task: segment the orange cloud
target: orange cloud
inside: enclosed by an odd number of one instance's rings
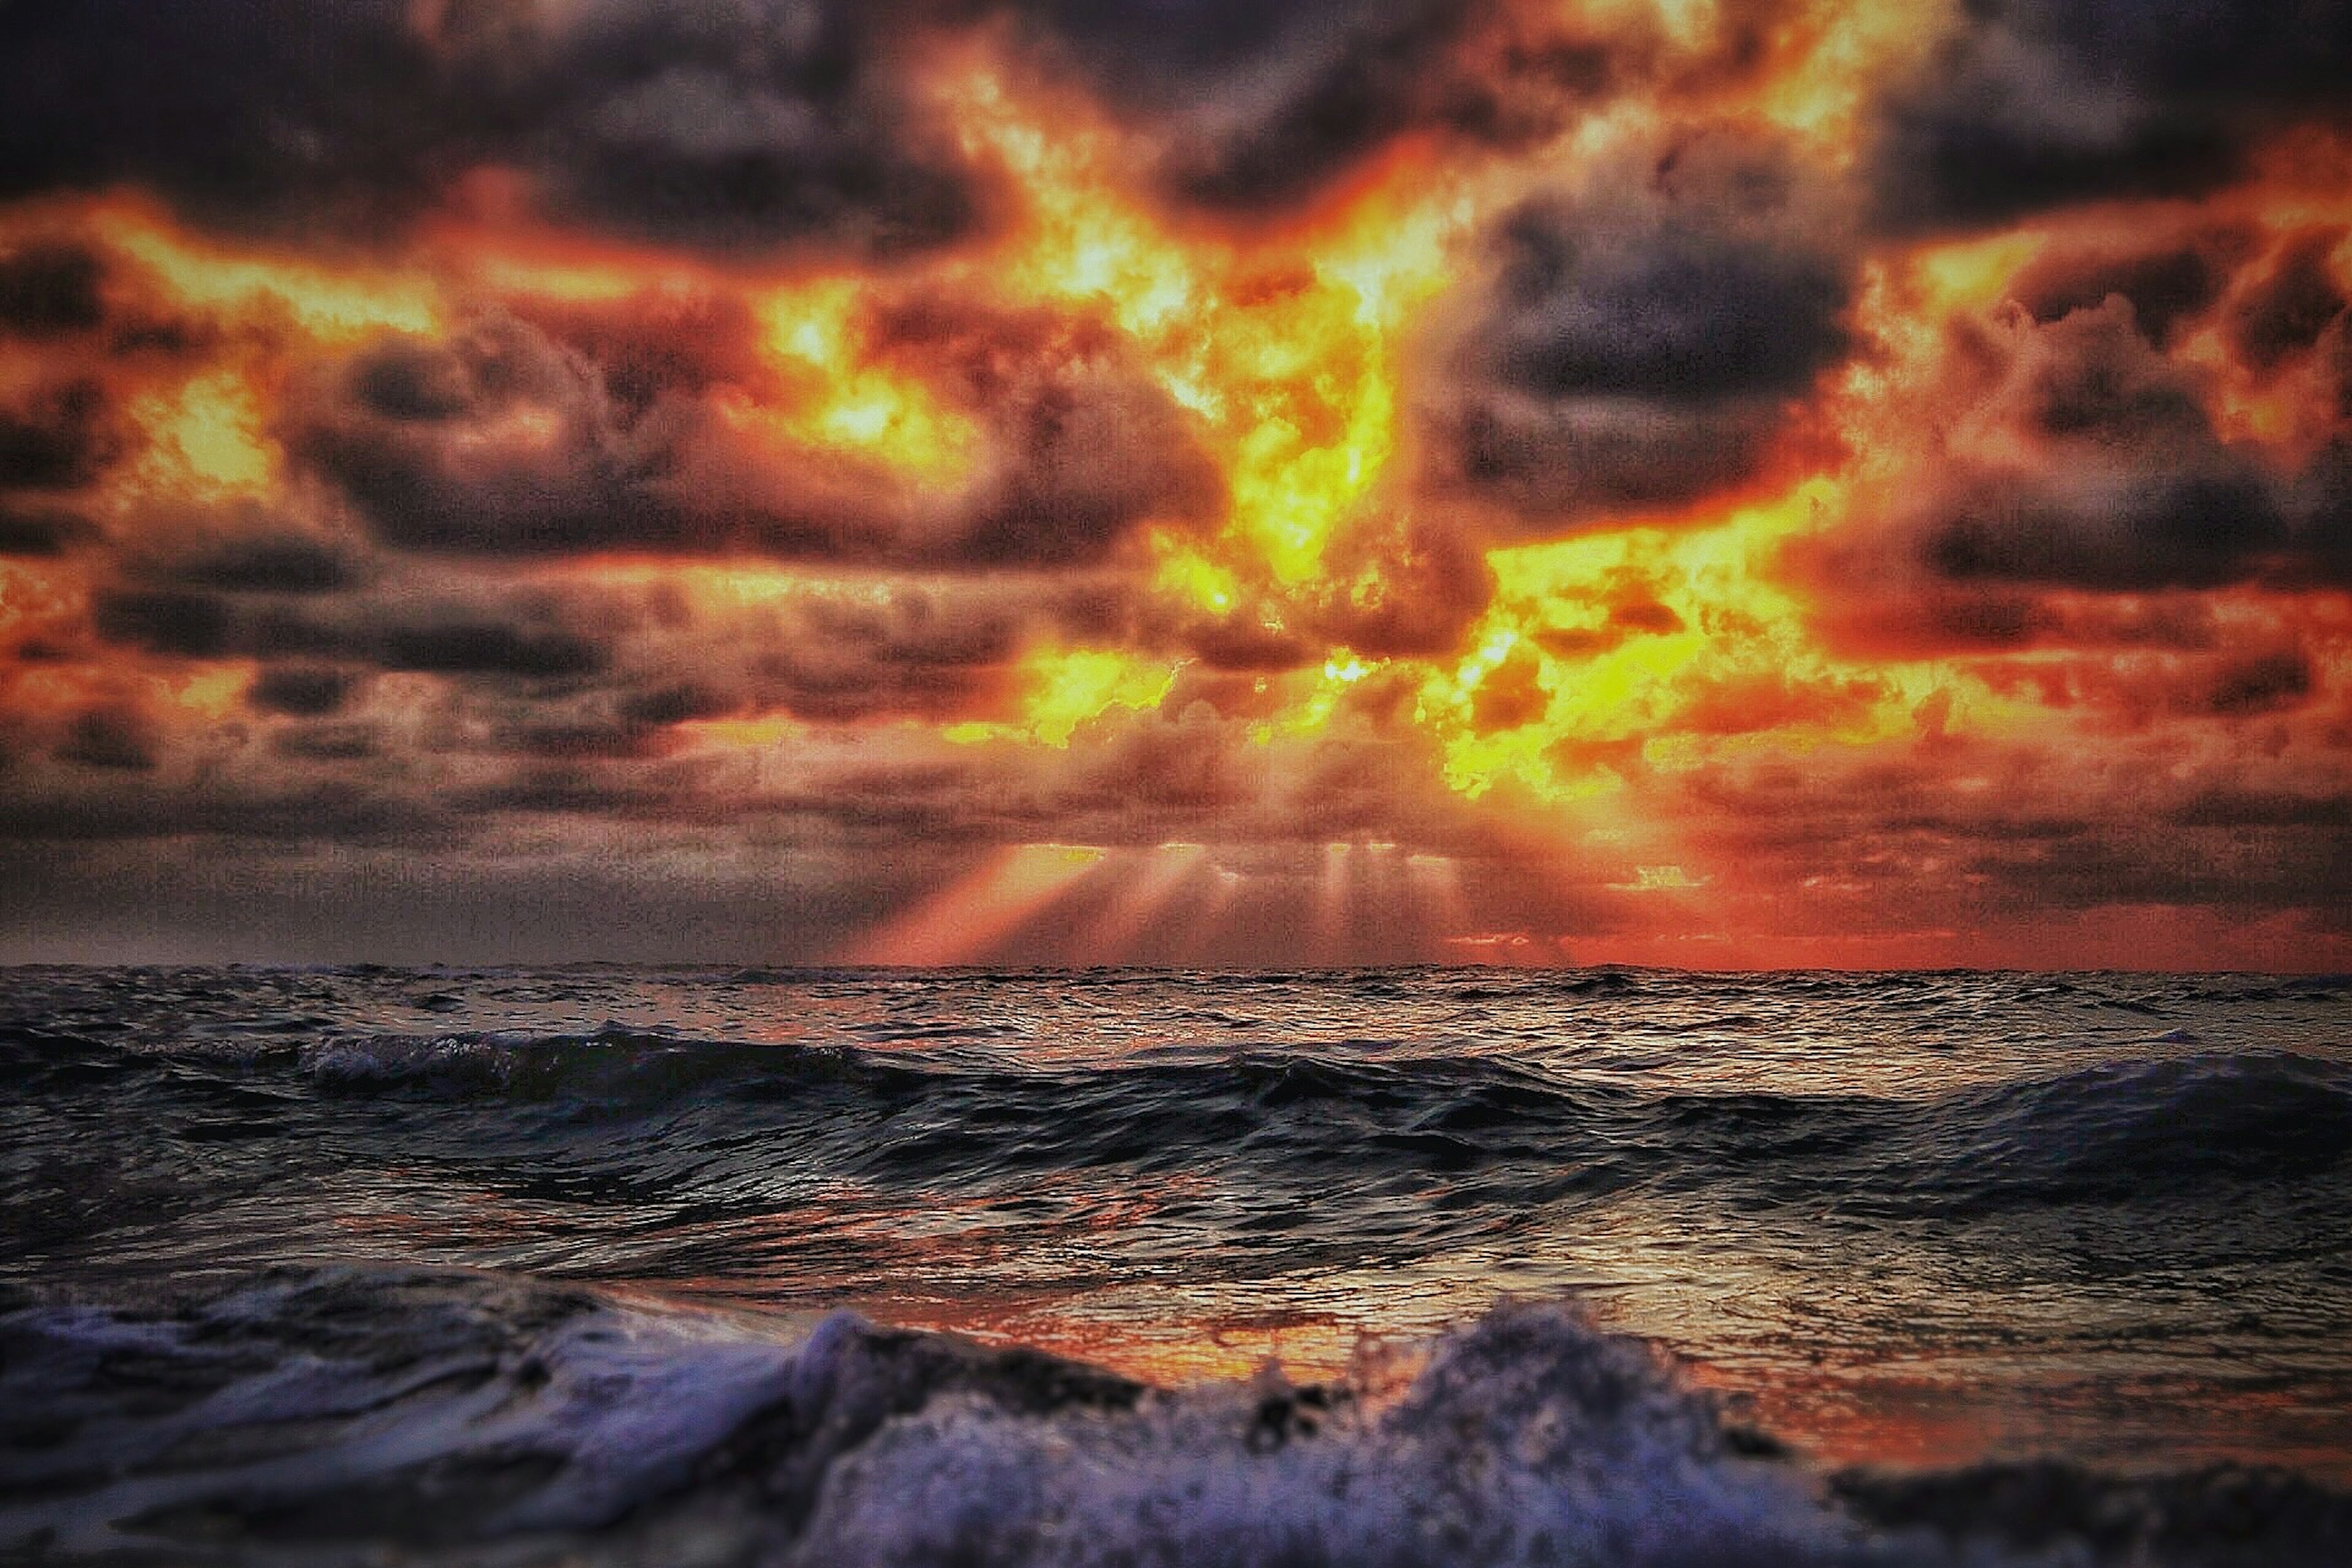
[[[2078,0],[1979,10],[1868,7],[1832,28],[1787,5],[1548,7],[1506,0],[1234,7],[1180,25],[1146,5],[744,8],[301,5],[157,7],[117,37],[72,7],[20,17],[0,118],[0,866],[19,889],[0,951],[61,954],[114,918],[89,890],[143,864],[164,942],[197,944],[242,900],[257,942],[300,950],[317,929],[417,933],[451,898],[515,900],[656,957],[731,929],[749,956],[1181,962],[2143,963],[2352,963],[2339,889],[2352,866],[2352,156],[2336,89],[2351,43],[2327,6],[2302,37],[2253,6],[2116,20]],[[432,898],[344,920],[397,845],[430,854]]]

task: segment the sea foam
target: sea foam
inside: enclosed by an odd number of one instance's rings
[[[1410,1383],[1294,1387],[1272,1366],[1252,1380],[1163,1390],[1028,1350],[995,1350],[832,1313],[793,1335],[773,1321],[633,1303],[488,1275],[339,1267],[280,1271],[201,1300],[144,1308],[31,1307],[0,1317],[0,1551],[53,1561],[319,1563],[720,1563],[947,1568],[950,1564],[1404,1568],[1538,1564],[1623,1568],[2208,1563],[2258,1543],[2279,1563],[2319,1563],[2352,1527],[2352,1503],[2308,1487],[2281,1529],[2171,1540],[2140,1494],[2109,1489],[2082,1518],[2015,1509],[2013,1475],[1909,1488],[1848,1478],[1834,1491],[1809,1467],[1732,1426],[1647,1343],[1601,1331],[1559,1302],[1508,1302],[1434,1341]],[[1970,1535],[1954,1486],[2012,1502],[1998,1533]]]

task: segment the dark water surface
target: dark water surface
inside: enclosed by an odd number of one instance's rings
[[[0,1551],[40,1560],[530,1563],[2352,1563],[2352,980],[2131,975],[1546,973],[1444,969],[1294,974],[718,972],[591,968],[531,970],[13,970],[0,984]]]

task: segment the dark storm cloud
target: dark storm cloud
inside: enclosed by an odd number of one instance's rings
[[[248,704],[260,711],[312,719],[335,712],[342,707],[358,682],[352,671],[290,665],[268,668],[259,673],[245,695]]]
[[[83,377],[40,386],[16,405],[0,405],[0,489],[75,489],[93,480],[115,454],[116,438],[104,389],[97,380]]]
[[[2168,822],[2191,828],[2297,827],[2341,830],[2352,818],[2352,792],[2337,789],[2321,791],[2283,790],[2265,792],[2231,783],[2213,785],[2170,806],[2166,815]]]
[[[2216,670],[2202,700],[2206,710],[2216,714],[2235,715],[2266,712],[2298,706],[2315,689],[2315,673],[2308,655],[2299,648],[2289,648],[2232,659]]]
[[[288,417],[287,446],[346,495],[385,544],[406,550],[498,557],[618,550],[957,568],[1063,566],[1100,559],[1142,521],[1198,520],[1214,510],[1223,484],[1178,406],[1132,363],[1123,337],[1088,317],[1002,311],[929,299],[880,309],[869,327],[877,356],[932,381],[984,434],[976,473],[951,497],[924,495],[878,464],[737,431],[684,387],[634,408],[613,396],[600,365],[514,317],[486,317],[446,342],[389,339],[320,378]]]
[[[1077,79],[1157,142],[1156,183],[1176,199],[1215,210],[1263,214],[1313,196],[1399,135],[1423,131],[1484,144],[1520,146],[1562,128],[1580,107],[1654,74],[1668,50],[1651,19],[1623,19],[1604,32],[1493,0],[694,0],[666,5],[604,0],[551,8],[515,0],[352,0],[329,7],[299,0],[89,0],[74,5],[13,5],[0,13],[0,198],[129,183],[154,189],[200,224],[345,244],[394,234],[480,167],[518,171],[549,216],[614,235],[731,255],[809,246],[878,257],[949,243],[987,224],[995,196],[909,83],[903,53],[927,32],[967,29],[1011,16],[1027,52]],[[1685,48],[1680,68],[1702,73],[1754,55],[1759,32],[1752,5],[1731,7],[1721,35]]]
[[[1877,222],[1899,232],[1990,226],[2032,212],[2079,201],[2197,194],[2244,173],[2252,141],[2267,129],[2307,114],[2342,119],[2348,106],[2342,84],[2352,72],[2352,4],[2335,0],[1977,0],[1963,9],[1961,28],[1885,101],[1870,163]]]
[[[695,0],[665,5],[611,0],[549,7],[520,0],[184,0],[173,5],[92,0],[72,5],[0,9],[0,198],[129,183],[155,190],[199,224],[324,244],[383,239],[452,196],[466,175],[483,169],[517,173],[545,216],[609,234],[729,256],[814,247],[877,258],[948,244],[988,226],[1001,195],[926,104],[908,59],[927,38],[1009,23],[1021,52],[1083,85],[1151,142],[1154,184],[1178,202],[1241,216],[1272,214],[1314,197],[1402,135],[1516,150],[1562,131],[1587,107],[1623,90],[1719,83],[1764,59],[1778,5],[1726,5],[1704,36],[1674,42],[1654,16],[1568,17],[1504,0]]]
[[[0,500],[0,556],[56,557],[73,548],[97,541],[100,536],[98,530],[79,516],[48,508],[19,506]]]
[[[1077,79],[1154,145],[1151,179],[1169,199],[1201,210],[1242,217],[1273,216],[1314,200],[1400,139],[1419,135],[1444,145],[1522,150],[1560,132],[1594,107],[1627,91],[1703,92],[1760,68],[1786,8],[1769,0],[1738,0],[1716,8],[1708,26],[1689,37],[1672,37],[1654,16],[1629,9],[1606,17],[1504,0],[1011,0],[1024,42],[1034,56]]]
[[[663,727],[633,722],[604,713],[577,719],[560,715],[530,718],[493,728],[486,742],[474,749],[500,751],[560,762],[650,758],[664,755],[675,747],[675,737]]]
[[[295,594],[331,594],[355,585],[363,570],[347,546],[294,532],[266,531],[226,535],[211,543],[137,563],[141,576],[157,583],[201,588]]]
[[[1528,531],[1540,534],[1602,522],[1612,516],[1666,509],[1735,488],[1758,475],[1784,421],[1776,409],[1740,404],[1710,413],[1627,400],[1545,401],[1506,393],[1488,395],[1447,411],[1441,426],[1448,479],[1506,508]]]
[[[2342,798],[2341,779],[2249,758],[2184,768],[2177,743],[2161,735],[2113,746],[2099,775],[2075,774],[2056,756],[1962,738],[1924,737],[1908,754],[1871,753],[1834,765],[1723,760],[1695,770],[1678,781],[1696,814],[1688,840],[1744,868],[1757,886],[1794,890],[1812,878],[1834,879],[1864,905],[1890,899],[1923,923],[1997,919],[2009,910],[2085,910],[2118,904],[2199,904],[2244,911],[2326,907],[2352,863],[2352,816],[2326,816],[2323,804]],[[1990,783],[1982,790],[1955,792],[1948,781],[1958,772]],[[2116,796],[2134,801],[2132,812],[2114,811]]]
[[[1122,335],[1103,321],[1045,310],[1003,310],[928,297],[879,311],[870,329],[878,355],[942,384],[952,403],[989,427],[994,450],[992,470],[963,501],[946,538],[916,549],[946,563],[975,565],[1071,564],[1098,560],[1147,518],[1199,522],[1213,514],[1223,499],[1223,481],[1175,402],[1133,362]]]
[[[2146,455],[2158,448],[2207,447],[2218,442],[2193,375],[2149,346],[2130,310],[2116,303],[2070,314],[2059,321],[2017,331],[1994,352],[2006,352],[2005,381],[1976,413],[1997,416],[2005,426],[2031,437],[2055,441],[2077,440]]]
[[[1438,657],[1456,650],[1493,597],[1496,575],[1478,542],[1439,519],[1376,512],[1356,520],[1326,544],[1324,575],[1304,617],[1310,630],[1326,642],[1375,658]]]
[[[745,854],[716,868],[677,854],[478,856],[425,836],[446,826],[344,803],[325,790],[288,794],[268,804],[290,824],[339,823],[345,837],[331,844],[309,834],[256,847],[250,840],[0,844],[0,882],[23,897],[0,902],[0,937],[11,951],[144,960],[163,954],[214,963],[293,953],[333,962],[477,963],[494,952],[502,961],[560,963],[584,956],[655,962],[688,953],[749,963],[823,962],[842,932],[862,929],[883,912],[873,886],[829,877],[790,850]]]
[[[1817,606],[1816,617],[1842,648],[1868,657],[1922,658],[1959,650],[2005,654],[2034,649],[2082,649],[2105,654],[2145,650],[2205,654],[2221,646],[2225,630],[2201,590],[2137,591],[2123,597],[2058,595],[2046,587],[2013,585],[1984,580],[1958,582],[1915,574],[1916,562],[1886,562],[1832,552],[1826,562],[1815,558],[1803,564],[1839,582],[1842,589]]]
[[[1847,657],[1921,657],[1956,649],[2014,651],[2054,639],[2062,621],[2038,596],[2013,589],[1973,585],[1963,587],[1918,579],[1915,563],[1903,555],[1891,562],[1869,547],[1882,541],[1858,546],[1846,542],[1826,549],[1797,553],[1792,563],[1803,577],[1832,587],[1817,596],[1812,618],[1828,645]]]
[[[311,719],[342,712],[372,675],[396,672],[440,678],[397,699],[438,714],[423,746],[565,759],[654,757],[671,749],[677,726],[721,718],[787,715],[815,724],[1006,716],[1019,693],[1018,659],[1035,638],[1079,636],[1097,619],[1085,580],[1056,576],[1007,579],[944,574],[814,583],[743,604],[689,598],[672,584],[623,587],[470,584],[433,563],[391,556],[359,562],[337,544],[230,531],[222,542],[172,554],[125,561],[91,593],[86,626],[100,642],[171,660],[251,659],[263,665],[245,697],[255,713]],[[327,586],[322,563],[343,574]]]
[[[162,763],[133,743],[124,755],[148,761],[98,763],[73,757],[71,776],[15,781],[0,795],[0,844],[130,844],[143,862],[161,867],[174,858],[173,841],[202,837],[225,841],[233,855],[250,856],[299,841],[351,847],[390,841],[410,851],[450,841],[461,831],[437,803],[413,800],[339,776],[259,780],[249,774],[174,781],[175,787],[159,788],[154,771]]]
[[[1992,348],[1998,378],[1969,415],[1979,450],[2006,447],[2023,459],[1952,455],[1915,494],[1910,515],[1923,562],[1944,579],[2121,591],[2213,586],[2264,574],[2324,570],[2341,549],[2331,519],[2294,515],[2293,482],[2255,452],[2223,441],[2206,413],[2197,374],[2165,358],[2140,335],[2126,302],[2114,300],[2047,324],[2013,323]]]
[[[882,716],[908,715],[937,719],[970,714],[1005,689],[1022,631],[1020,608],[984,596],[935,594],[903,585],[877,598],[852,602],[815,596],[797,603],[757,634],[756,651],[743,678],[747,705],[820,722],[844,722]]]
[[[1024,789],[1018,781],[989,777],[973,765],[929,763],[856,766],[822,769],[757,802],[761,809],[790,824],[790,830],[829,838],[859,852],[887,847],[893,861],[928,859],[943,847],[969,845],[1000,837],[1008,816],[1034,826],[1043,815],[1032,803],[1014,799]],[[887,879],[897,867],[877,868]]]
[[[103,320],[104,310],[100,290],[104,270],[98,258],[87,248],[74,245],[34,243],[0,255],[0,332],[37,340],[90,331]]]
[[[883,58],[910,8],[824,0],[698,0],[653,7],[601,0],[524,44],[543,50],[543,71],[523,92],[522,158],[560,216],[633,237],[727,252],[758,251],[805,237],[877,256],[935,246],[966,234],[982,218],[982,199],[945,132],[917,116]],[[494,28],[459,44],[480,46],[494,62],[510,46],[511,32]]]
[[[595,675],[606,668],[609,655],[593,635],[572,626],[543,604],[504,608],[452,602],[370,601],[356,597],[320,605],[233,593],[184,590],[110,589],[93,596],[92,623],[102,638],[163,656],[200,659],[236,658],[347,660],[384,670],[556,681]]]
[[[100,594],[92,601],[92,620],[97,632],[106,639],[170,657],[212,658],[240,651],[247,634],[236,621],[233,603],[219,596],[184,592],[118,591]]]
[[[359,722],[340,721],[320,723],[300,723],[282,727],[270,737],[270,748],[277,755],[303,762],[331,765],[367,761],[379,755],[383,749],[383,737],[374,726]]]
[[[289,451],[338,485],[385,542],[401,548],[492,554],[528,554],[680,542],[688,522],[662,484],[680,465],[686,411],[670,409],[631,422],[611,403],[593,366],[518,320],[499,316],[473,323],[445,342],[397,337],[377,344],[313,387],[285,415]]]
[[[1958,582],[1980,579],[2117,591],[2216,585],[2245,577],[2258,558],[2284,543],[2286,523],[2263,478],[2248,468],[2137,474],[1988,476],[1942,498],[1925,541],[1925,558],[1937,574]]]
[[[451,796],[450,807],[469,816],[520,814],[567,817],[593,816],[652,818],[677,805],[676,796],[633,778],[586,766],[547,764],[529,767],[494,783],[468,788]]]
[[[762,395],[778,390],[761,346],[760,323],[740,295],[712,290],[649,289],[617,300],[575,301],[524,296],[509,303],[514,314],[597,368],[604,387],[625,418],[642,415],[665,395],[695,395],[723,385]]]
[[[1176,642],[1209,669],[1224,672],[1274,672],[1297,668],[1320,660],[1325,655],[1324,645],[1310,637],[1269,624],[1255,605],[1229,615],[1199,617],[1185,624],[1177,634]]]
[[[1712,216],[1672,197],[1660,220],[1629,235],[1572,205],[1524,207],[1507,222],[1498,242],[1506,258],[1487,345],[1494,372],[1505,384],[1543,399],[1634,397],[1666,405],[1710,406],[1745,396],[1801,394],[1822,370],[1843,355],[1849,340],[1841,320],[1853,287],[1843,258],[1794,246],[1783,248],[1717,226]],[[1768,183],[1756,188],[1759,200],[1781,199]]]
[[[1457,386],[1433,409],[1440,479],[1504,504],[1529,529],[1574,525],[1601,515],[1685,503],[1756,476],[1791,422],[1792,409],[1853,346],[1847,313],[1854,288],[1854,262],[1824,194],[1780,148],[1727,130],[1688,136],[1653,157],[1622,160],[1580,195],[1537,199],[1507,216],[1490,240],[1495,272],[1479,317],[1458,349]]]
[[[157,766],[158,735],[152,723],[132,708],[115,707],[89,710],[76,716],[56,754],[59,760],[95,768],[136,772],[151,772]]]
[[[691,721],[716,719],[739,710],[741,703],[709,687],[695,681],[677,681],[635,690],[623,697],[618,712],[625,722],[637,725],[667,727]]]
[[[2352,441],[2338,434],[2312,451],[2225,436],[2211,412],[2221,384],[2209,365],[2169,356],[2150,339],[2130,297],[2110,289],[2102,302],[2042,321],[2016,303],[1948,322],[1941,374],[1923,393],[1930,438],[1882,482],[1860,492],[1844,528],[1790,545],[1790,563],[1816,585],[1815,624],[1847,652],[1912,657],[1949,649],[2214,650],[2225,638],[2200,592],[2241,584],[2290,591],[2352,582]],[[2228,690],[2269,691],[2265,679],[2214,675],[2212,700],[2144,689],[2110,704],[2144,714],[2249,711]],[[2023,676],[2050,706],[2071,706],[2086,689],[2042,671]],[[2230,308],[2216,303],[2207,320],[2227,321]],[[2340,313],[2322,340],[2341,341]]]
[[[1526,35],[1508,32],[1507,7],[1479,0],[1035,0],[1019,6],[1046,54],[1070,62],[1108,104],[1161,138],[1156,179],[1171,195],[1204,207],[1249,214],[1288,206],[1314,195],[1396,135],[1422,128],[1493,142],[1523,142],[1559,128],[1575,104],[1606,93],[1621,71],[1622,42],[1558,31]]]
[[[88,0],[75,5],[15,5],[0,10],[0,51],[6,89],[0,92],[0,197],[130,182],[152,184],[197,218],[241,226],[378,226],[384,214],[414,207],[455,165],[435,143],[445,118],[430,58],[395,0],[323,6],[291,0],[202,0],[161,6],[132,0]]]
[[[605,668],[608,655],[594,639],[565,627],[489,618],[477,612],[458,611],[443,619],[417,618],[369,626],[347,646],[348,652],[370,658],[385,669],[453,675],[479,674],[556,680],[595,674]],[[317,651],[330,653],[345,650],[329,637]],[[289,641],[304,641],[299,632]]]
[[[2336,227],[2312,230],[2294,237],[2282,249],[2268,276],[2251,288],[2237,303],[2231,318],[2231,339],[2244,361],[2259,371],[2272,370],[2291,355],[2314,346],[2331,325],[2343,317],[2348,300],[2329,269],[2328,256],[2347,239],[2347,229]]]
[[[1263,759],[1253,755],[1226,721],[1203,706],[1118,723],[1100,745],[1085,749],[1057,795],[1057,807],[1118,824],[1116,831],[1131,841],[1156,841],[1168,832],[1197,826],[1203,816],[1229,816],[1251,805],[1266,786]]]
[[[2333,439],[2294,480],[2287,499],[2299,553],[2279,573],[2284,586],[2315,581],[2335,584],[2352,584],[2352,429]]]
[[[2319,680],[2309,653],[2294,643],[2256,632],[2242,636],[2242,647],[2208,647],[2150,659],[2126,648],[2087,649],[2044,655],[2030,660],[1983,659],[1962,667],[1992,691],[2055,710],[2071,711],[2083,728],[2141,734],[2162,721],[2187,719],[2231,721],[2300,710],[2312,698]]]
[[[2041,322],[2055,321],[2079,309],[2099,306],[2112,293],[2130,300],[2138,327],[2158,347],[2169,343],[2178,326],[2200,318],[2221,297],[2236,265],[2255,248],[2256,236],[2249,229],[2222,226],[2192,231],[2161,246],[2069,245],[2056,247],[2038,257],[2010,281],[2011,293]]]
[[[698,0],[658,7],[597,0],[555,8],[502,0],[429,5],[365,0],[322,6],[305,0],[87,0],[0,8],[0,198],[127,182],[152,187],[196,221],[233,229],[342,242],[388,235],[444,198],[457,177],[479,166],[519,170],[551,215],[630,237],[736,254],[806,245],[876,255],[940,243],[971,228],[984,204],[960,154],[911,109],[886,58],[904,10],[788,0]]]

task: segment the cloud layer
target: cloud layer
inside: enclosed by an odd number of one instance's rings
[[[2352,7],[2036,0],[1824,13],[1772,0],[1697,6],[1016,0],[461,0],[145,5],[0,6],[0,956],[414,957],[486,956],[1208,963],[1528,958],[1675,963],[2352,963]]]

